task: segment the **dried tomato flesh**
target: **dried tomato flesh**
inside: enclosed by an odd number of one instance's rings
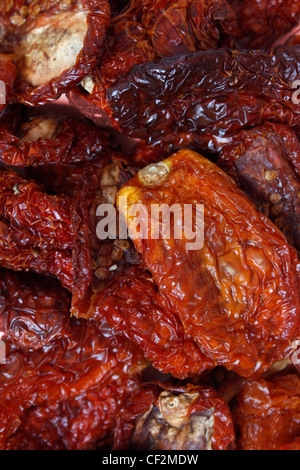
[[[155,367],[164,373],[170,373],[179,378],[191,377],[201,373],[205,369],[214,367],[214,361],[205,357],[193,341],[185,335],[180,320],[169,311],[164,300],[159,294],[149,276],[142,268],[138,268],[141,262],[139,256],[129,240],[99,240],[96,236],[96,211],[98,205],[107,203],[114,204],[118,188],[124,184],[124,178],[129,179],[116,162],[98,168],[95,173],[84,177],[84,183],[76,193],[74,199],[73,228],[75,235],[73,263],[74,269],[74,282],[71,314],[80,317],[92,319],[102,324],[104,320],[118,333],[124,335],[139,346]]]
[[[241,433],[241,445],[243,450],[278,450],[286,446],[289,447],[298,437],[298,444],[299,446],[300,426],[300,378],[295,374],[276,377],[269,381],[259,380],[252,380],[246,383],[242,389],[239,399],[238,420]]]
[[[136,381],[128,379],[103,386],[100,390],[92,390],[73,399],[54,403],[49,406],[41,405],[31,407],[24,411],[21,424],[17,431],[10,438],[4,448],[10,450],[84,450],[113,449],[122,450],[127,448],[133,431],[134,423],[129,420],[123,424],[120,409],[126,406],[127,399],[137,386]]]
[[[128,404],[130,414],[137,413],[136,426],[131,445],[134,449],[159,450],[227,450],[234,447],[235,435],[231,414],[226,402],[212,387],[203,387],[190,385],[174,386],[167,384],[153,384],[142,388],[132,397]],[[142,407],[147,409],[142,411]]]
[[[160,292],[164,296],[170,307],[179,317],[187,334],[196,341],[203,353],[217,363],[246,377],[260,375],[277,361],[283,359],[289,354],[291,343],[298,324],[299,314],[299,300],[297,282],[297,253],[287,242],[285,237],[272,223],[256,210],[252,204],[229,177],[213,163],[191,151],[182,150],[165,161],[142,170],[122,188],[118,195],[119,210],[124,214],[132,238],[147,268],[152,274]],[[173,229],[168,236],[162,235],[163,225],[154,225],[159,231],[158,236],[152,237],[151,213],[153,204],[159,205],[164,204],[171,209],[175,203],[183,210],[184,205],[204,204],[203,248],[197,244],[189,248],[190,228],[187,235],[176,236]],[[127,212],[136,204],[142,204],[143,210],[138,214]],[[195,226],[195,216],[193,220],[193,233],[202,228]],[[137,221],[143,225],[140,230]],[[178,222],[173,220],[171,227]]]
[[[149,274],[139,268],[130,268],[119,274],[110,282],[106,286],[104,290],[93,295],[87,314],[88,318],[101,322],[105,319],[115,332],[128,338],[142,349],[146,358],[150,360],[153,366],[162,373],[170,374],[181,379],[198,376],[205,370],[214,368],[214,363],[211,359],[206,358],[191,338],[186,335],[179,319],[169,308],[163,297],[158,292]]]
[[[220,42],[226,35],[232,39],[237,33],[237,27],[234,13],[228,4],[226,0],[185,0],[181,1],[165,0],[132,0],[129,5],[112,23],[111,29],[108,33],[108,45],[98,67],[97,74],[101,82],[105,88],[128,73],[134,65],[145,63],[157,58],[201,50],[217,48]]]
[[[28,105],[39,105],[54,100],[78,83],[94,69],[102,52],[107,29],[110,22],[110,7],[107,0],[76,0],[61,2],[54,0],[48,0],[42,3],[38,0],[28,2],[16,0],[12,2],[3,0],[0,10],[4,12],[1,22],[3,30],[3,49],[15,54],[14,61],[19,72],[19,76],[15,89],[18,99]]]
[[[0,161],[7,165],[24,167],[27,166],[39,166],[49,164],[55,164],[66,165],[83,161],[88,161],[96,156],[100,156],[102,152],[111,149],[116,148],[117,144],[116,140],[109,132],[94,125],[90,122],[86,120],[73,118],[52,113],[45,113],[32,117],[27,120],[21,118],[11,121],[8,119],[12,113],[7,116],[3,116],[0,126]],[[16,109],[14,113],[19,113],[20,109]]]
[[[70,301],[69,297],[64,289],[56,282],[51,279],[31,274],[18,273],[0,268],[0,331],[5,334],[5,339],[12,343],[16,347],[25,351],[39,349],[47,344],[63,335],[64,328],[68,321],[68,313]]]
[[[241,33],[234,43],[237,48],[244,48],[257,49],[270,47],[283,35],[291,30],[297,23],[300,18],[300,3],[296,0],[228,0],[236,13],[238,25],[240,26]]]
[[[33,182],[29,182],[12,172],[2,171],[0,175],[0,184],[1,188],[0,201],[1,234],[0,239],[0,263],[3,267],[10,268],[17,271],[22,270],[31,270],[41,273],[49,273],[58,277],[64,286],[71,290],[73,279],[72,257],[73,243],[71,220],[71,200],[67,197],[52,196],[45,194],[40,186]]]
[[[285,126],[270,123],[238,134],[231,143],[223,148],[218,161],[219,165],[234,178],[243,190],[250,196],[257,208],[275,223],[283,232],[291,244],[300,249],[300,168],[300,144],[296,135],[292,130]]]
[[[138,384],[138,374],[146,364],[139,350],[129,342],[107,331],[104,335],[93,321],[76,320],[69,323],[61,338],[53,341],[39,350],[25,353],[19,350],[9,354],[4,365],[0,365],[0,388],[1,392],[0,405],[1,424],[0,429],[0,449],[90,449],[103,442],[107,445],[112,445],[114,440],[113,433],[119,419],[118,414],[128,396]],[[123,442],[130,438],[123,433]]]
[[[169,56],[201,50],[214,49],[221,45],[229,47],[233,45],[233,40],[239,33],[235,13],[226,0],[131,0],[129,4],[121,13],[113,19],[107,35],[106,47],[99,64],[87,82],[81,82],[87,93],[81,89],[71,91],[72,100],[76,102],[76,95],[80,95],[89,102],[93,103],[101,108],[111,115],[105,97],[105,90],[119,79],[127,75],[134,66],[156,60],[162,57]]]
[[[232,134],[246,127],[258,125],[265,121],[273,121],[291,126],[297,125],[299,121],[299,107],[291,98],[294,92],[293,83],[299,76],[299,48],[295,46],[288,48],[279,48],[268,51],[249,51],[223,50],[205,51],[163,59],[157,62],[136,66],[125,78],[121,79],[108,89],[106,95],[112,116],[129,136],[146,140],[148,144],[160,146],[167,150],[182,148],[199,148],[203,143],[214,145],[213,138],[217,141],[216,145]]]

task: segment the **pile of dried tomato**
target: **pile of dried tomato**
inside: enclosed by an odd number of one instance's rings
[[[300,450],[300,104],[298,86],[300,82],[300,49],[299,42],[300,0],[0,0],[0,450],[112,449],[117,450]],[[197,209],[189,215],[189,233],[183,230],[186,220],[175,218],[188,207]],[[161,221],[168,215],[169,231]]]

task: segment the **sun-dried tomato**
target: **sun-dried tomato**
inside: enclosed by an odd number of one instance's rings
[[[1,183],[0,208],[1,217],[3,221],[10,220],[10,226],[16,231],[23,230],[19,238],[16,232],[16,239],[26,246],[31,241],[41,248],[52,246],[59,248],[62,250],[72,248],[73,244],[70,228],[70,210],[71,202],[69,198],[50,196],[42,192],[40,187],[35,183],[23,179],[12,172],[4,172],[0,173]]]
[[[123,423],[120,409],[124,408],[129,397],[136,387],[136,381],[123,379],[94,390],[88,391],[83,395],[64,401],[59,401],[50,405],[41,405],[30,407],[23,413],[20,427],[9,439],[4,448],[10,450],[71,450],[112,449],[122,450],[128,448],[133,430],[132,419]]]
[[[119,79],[125,76],[135,65],[142,64],[167,56],[171,56],[182,53],[194,52],[198,50],[215,49],[221,44],[228,47],[233,46],[233,41],[239,31],[237,26],[235,13],[226,0],[131,0],[129,4],[121,14],[114,18],[108,32],[108,37],[106,47],[99,64],[90,77],[81,83],[86,93],[81,89],[71,92],[71,96],[76,103],[76,94],[82,95],[86,100],[95,104],[110,114],[105,97],[105,90]]]
[[[118,414],[138,384],[138,374],[145,367],[146,363],[138,349],[129,342],[107,331],[103,334],[93,321],[72,320],[61,338],[53,341],[38,351],[28,352],[16,351],[7,355],[5,364],[0,365],[0,414],[1,418],[0,435],[0,449],[90,449],[103,444],[109,446],[114,445],[114,429],[120,418]],[[125,443],[130,437],[125,431],[122,439]]]
[[[247,48],[254,49],[267,48],[272,46],[276,40],[289,31],[295,26],[300,18],[300,3],[296,0],[228,0],[236,13],[237,17],[237,21],[241,32],[235,43],[236,48]]]
[[[38,105],[55,99],[78,83],[94,69],[102,53],[106,32],[110,22],[110,7],[107,0],[74,0],[61,2],[57,0],[48,0],[42,3],[38,0],[28,2],[16,0],[12,1],[2,0],[0,7],[4,13],[0,21],[2,29],[2,47],[6,51],[11,52],[15,55],[14,62],[19,72],[18,79],[16,83],[16,92],[20,100],[27,105]]]
[[[73,280],[72,256],[73,244],[71,217],[71,200],[67,197],[50,196],[43,192],[41,187],[35,183],[24,179],[12,172],[2,171],[0,175],[0,265],[17,271],[22,270],[26,271],[31,270],[41,273],[49,273],[59,278],[63,285],[71,291]]]
[[[279,48],[268,51],[247,51],[225,50],[203,51],[191,54],[165,58],[158,62],[137,66],[125,77],[108,89],[107,94],[108,103],[114,118],[127,135],[145,140],[150,144],[161,146],[166,150],[181,148],[215,148],[226,143],[226,137],[246,127],[258,125],[265,121],[273,121],[293,126],[299,123],[300,115],[300,108],[292,98],[295,91],[293,84],[300,76],[300,52],[298,46],[287,48]]]
[[[8,270],[0,269],[0,331],[5,334],[5,340],[9,341],[18,348],[26,351],[39,349],[55,339],[59,338],[63,334],[64,328],[68,318],[70,299],[66,292],[59,284],[51,279],[31,274],[17,273]]]
[[[241,446],[243,450],[278,450],[282,448],[293,446],[298,441],[299,447],[300,427],[300,379],[298,375],[294,374],[275,377],[268,381],[262,380],[250,380],[243,387],[239,399],[238,419],[241,435]]]
[[[127,74],[135,65],[151,61],[156,58],[207,49],[214,49],[220,44],[220,40],[227,36],[232,39],[237,32],[234,13],[228,4],[226,0],[182,0],[178,1],[168,0],[131,0],[129,6],[118,17],[113,20],[109,36],[108,44],[97,71],[97,75],[105,88]]]
[[[74,207],[74,231],[78,238],[74,244],[73,264],[75,269],[72,305],[72,314],[78,317],[91,318],[101,323],[104,319],[119,333],[129,338],[140,346],[149,360],[162,372],[167,373],[172,372],[174,376],[183,378],[193,376],[214,365],[213,361],[205,357],[191,339],[187,338],[179,321],[171,312],[167,312],[165,303],[158,293],[153,296],[155,288],[148,275],[142,270],[127,269],[140,264],[140,259],[130,240],[98,240],[96,234],[96,212],[98,204],[114,204],[118,189],[129,176],[122,175],[122,169],[116,162],[107,164],[103,169],[99,167],[100,173],[84,179],[86,186],[79,189]],[[141,319],[136,325],[136,318]],[[162,326],[158,324],[160,319]]]
[[[130,241],[125,249],[117,245],[117,233],[113,240],[98,238],[97,229],[97,209],[100,204],[114,204],[118,189],[137,172],[131,167],[127,167],[126,162],[121,154],[109,152],[83,166],[75,167],[75,172],[68,166],[69,173],[63,173],[62,180],[52,184],[53,178],[59,169],[55,166],[49,182],[44,170],[42,175],[46,180],[45,186],[54,194],[58,191],[61,195],[50,195],[44,192],[44,187],[32,181],[26,180],[12,172],[3,172],[0,176],[2,192],[0,198],[0,265],[16,270],[28,270],[55,275],[68,290],[72,292],[72,313],[77,316],[82,316],[79,312],[87,312],[92,292],[100,290],[103,280],[109,281],[126,267],[141,263],[139,257]],[[72,185],[64,190],[62,186],[64,182]],[[34,176],[34,172],[29,170],[29,175]],[[69,192],[73,198],[64,195]],[[37,178],[42,176],[38,171]]]
[[[24,172],[26,178],[34,180],[41,184],[47,193],[58,195],[65,195],[73,197],[77,190],[82,184],[82,179],[85,172],[88,168],[98,167],[99,163],[97,157],[96,161],[81,162],[66,164],[57,164],[43,165],[36,167],[25,167]]]
[[[101,323],[105,319],[115,332],[128,338],[139,346],[155,368],[166,375],[170,373],[175,377],[182,379],[199,375],[206,369],[212,369],[215,364],[211,359],[206,358],[194,341],[185,334],[184,329],[178,317],[172,313],[163,297],[159,293],[149,273],[137,268],[129,268],[117,275],[112,281],[107,283],[103,290],[94,294],[90,302],[89,309],[86,313],[87,317]]]
[[[296,251],[290,246],[282,233],[264,216],[256,211],[255,207],[238,188],[231,178],[210,161],[191,151],[183,150],[164,161],[147,167],[141,171],[120,190],[117,201],[120,211],[125,217],[130,233],[146,267],[151,273],[160,291],[171,308],[179,317],[187,334],[198,344],[205,356],[245,377],[261,375],[274,363],[287,357],[291,351],[291,344],[298,325],[299,315],[299,301],[297,271],[298,262]],[[175,213],[170,215],[170,234],[164,224],[158,223],[153,212],[153,204],[162,210],[162,203]],[[182,229],[184,208],[188,205],[194,212],[193,221]],[[200,216],[196,219],[195,212],[197,208],[195,204],[204,205],[204,225]],[[130,207],[140,204],[144,208],[130,214]],[[176,207],[181,219],[176,220]],[[174,231],[174,227],[180,228],[180,233]]]
[[[15,113],[18,113],[19,119],[7,120],[13,113],[10,109],[9,116],[4,115],[1,120],[0,127],[0,161],[5,164],[13,166],[37,166],[57,163],[61,165],[65,165],[90,160],[96,156],[100,156],[103,151],[111,150],[117,147],[117,141],[109,131],[97,127],[87,120],[74,118],[53,113],[45,113],[24,119],[18,108]]]
[[[244,131],[237,135],[230,144],[223,149],[218,162],[220,166],[234,178],[240,186],[250,197],[258,209],[274,222],[283,232],[291,244],[300,250],[300,143],[295,133],[285,126],[270,123],[248,131]]]
[[[131,444],[132,448],[143,450],[225,450],[234,448],[235,436],[231,414],[226,402],[212,387],[203,387],[190,385],[176,386],[165,384],[152,384],[140,389],[127,403],[128,412],[132,415],[137,413],[136,425]]]

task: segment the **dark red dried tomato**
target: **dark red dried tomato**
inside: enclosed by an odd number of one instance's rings
[[[146,166],[152,163],[155,163],[164,159],[170,156],[168,152],[164,152],[162,149],[150,146],[144,141],[139,141],[137,146],[134,148],[130,154],[130,161],[139,168]]]
[[[7,51],[15,54],[14,61],[20,74],[16,83],[16,92],[20,100],[27,105],[39,105],[56,99],[62,94],[77,84],[94,69],[102,53],[106,32],[110,22],[110,7],[107,0],[74,0],[61,2],[57,0],[48,0],[42,3],[38,0],[34,0],[30,2],[17,0],[13,1],[2,0],[0,8],[4,13],[0,21],[3,31],[2,47]]]
[[[185,0],[181,1],[165,0],[131,0],[129,6],[123,11],[121,15],[114,19],[109,34],[108,45],[97,70],[98,77],[105,88],[127,74],[135,65],[151,61],[156,58],[201,50],[218,48],[221,38],[228,37],[232,40],[237,31],[234,12],[225,0]]]
[[[97,450],[114,448],[120,450],[127,449],[133,430],[132,420],[123,423],[120,411],[126,404],[130,395],[136,387],[136,381],[123,379],[97,389],[88,391],[83,395],[64,401],[59,401],[50,405],[39,405],[28,408],[23,414],[20,426],[10,438],[4,448],[10,450]]]
[[[299,322],[299,301],[297,271],[298,263],[296,252],[287,242],[286,238],[272,223],[256,210],[252,204],[229,177],[213,163],[191,151],[183,150],[163,162],[145,168],[123,187],[118,195],[119,210],[126,218],[130,233],[146,267],[151,273],[161,293],[171,308],[179,317],[187,334],[198,344],[205,356],[245,377],[261,375],[274,363],[287,357],[291,352],[291,344]],[[175,236],[174,227],[182,227],[182,216],[184,205],[189,205],[196,211],[195,204],[204,204],[204,226],[202,234],[201,218],[196,227],[195,214],[191,226],[187,226],[185,232]],[[159,207],[163,204],[175,211],[174,205],[180,206],[181,221],[170,216],[171,231],[168,237],[165,225],[157,223],[152,211],[153,204]],[[130,214],[130,208],[136,204],[142,204],[143,210]],[[158,236],[153,236],[153,228],[158,230]]]
[[[118,414],[138,384],[138,374],[146,364],[139,350],[127,341],[106,330],[105,335],[100,331],[95,323],[77,320],[70,322],[69,327],[65,328],[63,336],[37,351],[26,353],[19,351],[12,352],[6,358],[6,364],[0,366],[0,414],[1,418],[0,435],[0,449],[91,449],[100,444],[114,445],[114,429],[120,420]],[[116,444],[120,446],[130,438],[131,434],[126,433],[124,428],[123,437],[117,436]]]
[[[12,343],[16,347],[23,350],[35,350],[40,348],[63,335],[64,330],[69,314],[69,307],[70,301],[69,297],[59,284],[51,279],[31,274],[17,273],[8,270],[0,269],[0,331],[5,334],[5,339]]]
[[[49,196],[43,192],[41,187],[33,182],[29,182],[12,172],[2,171],[0,175],[0,265],[17,271],[22,270],[26,271],[31,270],[41,273],[49,273],[59,278],[63,285],[71,291],[73,280],[72,254],[73,246],[73,241],[71,219],[71,200],[66,197]]]
[[[120,166],[118,172],[123,171],[123,177],[126,172],[127,163],[125,164],[126,159],[122,153],[113,151],[106,151],[97,156],[86,161],[66,164],[53,164],[36,167],[27,167],[24,172],[27,178],[33,179],[42,184],[45,191],[51,194],[74,196],[78,195],[78,191],[84,186],[83,181],[87,174],[101,174],[101,168],[104,164],[105,171],[109,166],[117,168]],[[128,161],[132,159],[132,163],[133,167],[138,165],[141,167],[140,159],[143,156],[136,152],[134,158],[130,155]],[[122,183],[119,180],[118,183],[110,185],[112,191],[112,187]],[[157,151],[154,155],[160,156]],[[105,164],[111,159],[111,163]],[[104,188],[104,191],[108,191],[108,188]],[[91,199],[94,197],[91,191]],[[153,155],[150,151],[148,155]],[[95,187],[95,196],[97,191]],[[147,160],[148,153],[145,157]]]
[[[258,209],[274,222],[283,232],[291,244],[300,250],[300,143],[295,133],[285,126],[270,123],[238,134],[229,145],[225,146],[220,155],[218,164],[233,177],[240,186],[250,197]]]
[[[69,166],[70,174],[64,174],[66,183],[70,181],[71,185],[68,189],[72,195],[72,199],[64,195],[52,196],[43,192],[44,188],[36,183],[28,181],[11,172],[3,172],[0,176],[2,191],[0,198],[0,265],[16,270],[31,270],[40,273],[49,273],[55,275],[68,290],[72,292],[72,313],[77,316],[81,316],[80,311],[87,312],[92,292],[100,290],[104,278],[108,281],[125,267],[141,263],[132,243],[124,250],[110,240],[104,243],[97,235],[97,209],[100,204],[114,204],[117,191],[136,171],[125,165],[125,161],[119,153],[105,153],[101,158],[81,167],[77,167],[74,174]],[[51,184],[44,172],[47,184]],[[63,188],[53,187],[50,190]]]
[[[287,48],[279,48],[268,51],[237,51],[223,50],[205,51],[163,59],[159,62],[136,66],[128,75],[109,88],[107,92],[108,103],[114,118],[127,135],[145,140],[151,145],[161,146],[166,150],[181,148],[213,148],[217,150],[226,143],[226,137],[246,127],[258,125],[265,121],[285,123],[291,127],[299,123],[300,115],[300,106],[293,102],[293,84],[300,76],[300,52],[298,46]]]
[[[117,147],[117,141],[108,130],[99,128],[89,121],[82,119],[73,118],[55,113],[45,113],[25,119],[23,119],[18,107],[14,113],[18,113],[19,119],[8,120],[14,112],[10,109],[8,116],[4,115],[1,120],[0,127],[0,161],[5,164],[13,166],[39,166],[47,164],[56,164],[65,165],[90,160],[96,156],[100,156],[103,151],[111,150]]]
[[[142,349],[146,358],[150,360],[153,366],[161,372],[166,374],[170,373],[175,377],[182,379],[199,375],[206,369],[212,369],[215,364],[211,359],[205,357],[194,341],[185,334],[184,329],[178,317],[172,313],[163,297],[159,293],[149,274],[141,269],[137,268],[130,268],[117,275],[112,281],[107,283],[103,290],[94,294],[90,302],[87,317],[101,323],[105,319],[115,332],[128,338]]]
[[[131,445],[135,449],[144,450],[224,450],[233,449],[235,441],[235,436],[231,414],[226,402],[212,387],[203,387],[190,385],[176,386],[165,384],[155,384],[146,386],[132,396],[127,405],[130,415],[137,414],[136,425]],[[126,417],[126,409],[124,412]]]
[[[70,227],[70,207],[71,203],[70,198],[50,196],[42,192],[39,186],[35,183],[23,179],[12,172],[3,172],[0,174],[1,182],[0,209],[1,218],[5,221],[9,219],[10,225],[15,231],[22,230],[20,240],[24,246],[31,241],[36,241],[37,246],[43,248],[52,245],[62,250],[72,248],[73,245]],[[16,240],[19,239],[16,233]]]
[[[233,45],[233,41],[239,31],[237,26],[235,13],[226,0],[131,0],[129,4],[121,14],[114,18],[108,32],[108,37],[105,51],[98,66],[89,78],[81,83],[87,94],[81,89],[71,92],[72,101],[79,94],[105,111],[111,116],[105,97],[105,90],[119,79],[127,75],[135,65],[142,64],[167,56],[209,49],[214,49],[222,45],[229,47]]]
[[[244,385],[241,392],[239,400],[238,421],[241,433],[241,446],[243,450],[277,450],[294,445],[296,438],[299,446],[300,428],[300,380],[299,376],[295,374],[288,375],[275,377],[268,381],[262,380],[251,380]]]
[[[65,195],[73,197],[77,190],[81,186],[83,176],[88,167],[89,168],[98,167],[99,163],[97,158],[96,161],[80,162],[68,164],[56,164],[44,165],[36,167],[26,167],[24,171],[26,178],[34,180],[41,183],[46,192],[50,194],[61,195]]]
[[[295,26],[300,18],[300,3],[296,0],[228,0],[236,13],[237,17],[237,21],[241,32],[235,43],[236,48],[247,48],[254,49],[267,48],[272,46],[276,40],[289,31]]]

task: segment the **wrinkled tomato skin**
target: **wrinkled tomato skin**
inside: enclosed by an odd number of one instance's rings
[[[240,442],[242,450],[278,450],[295,446],[294,444],[299,446],[300,424],[300,381],[299,376],[295,374],[279,376],[268,381],[260,380],[253,380],[246,383],[243,387],[239,397],[238,422],[241,434],[241,438]]]
[[[124,423],[118,421],[120,407],[125,406],[124,402],[128,399],[128,394],[135,389],[136,383],[132,380],[123,380],[122,382],[105,386],[99,391],[88,392],[84,395],[68,401],[55,403],[51,406],[43,405],[30,408],[24,412],[22,424],[9,441],[6,449],[11,450],[94,450],[115,448],[120,450],[126,449],[131,437],[133,425],[131,421]],[[117,423],[121,429],[119,435],[114,436]]]
[[[73,242],[71,220],[71,200],[65,196],[51,196],[46,194],[38,184],[26,180],[12,172],[2,171],[0,175],[1,184],[0,207],[0,219],[1,223],[0,240],[0,264],[4,267],[18,271],[22,270],[27,271],[31,270],[41,273],[49,273],[59,278],[65,288],[72,289],[73,277],[72,258]]]
[[[58,283],[51,279],[32,274],[16,273],[8,270],[0,269],[0,331],[4,333],[5,339],[12,343],[16,348],[26,351],[38,350],[52,341],[62,336],[68,321],[68,311],[70,303],[70,299],[68,293]]]
[[[139,374],[147,364],[139,350],[129,342],[115,335],[107,329],[104,335],[95,323],[82,320],[69,320],[60,337],[35,351],[29,352],[14,350],[7,355],[5,364],[0,366],[0,387],[1,391],[0,408],[1,421],[0,432],[0,446],[1,450],[28,449],[65,449],[69,450],[92,449],[99,445],[114,446],[114,429],[118,426],[124,430],[122,439],[116,435],[118,446],[125,445],[130,438],[130,434],[125,433],[127,426],[119,415],[128,398],[139,384]]]
[[[300,246],[299,230],[300,226],[300,183],[299,179],[300,171],[300,143],[295,133],[286,126],[270,123],[248,131],[244,131],[233,138],[232,142],[223,148],[220,154],[218,163],[226,172],[232,176],[239,185],[250,197],[259,211],[263,213],[281,229],[286,236],[289,242],[299,250]]]
[[[99,63],[91,76],[89,87],[84,86],[85,90],[80,86],[70,92],[71,103],[79,104],[81,100],[86,100],[86,108],[91,102],[107,113],[113,126],[118,130],[118,123],[114,120],[105,96],[105,90],[130,72],[134,66],[156,61],[161,58],[202,50],[213,49],[220,47],[232,47],[234,39],[239,32],[235,13],[226,0],[182,0],[178,1],[168,0],[131,0],[126,8],[114,18],[108,31],[105,49]]]
[[[207,357],[244,377],[259,376],[278,360],[285,359],[291,352],[291,344],[297,328],[299,317],[299,303],[297,269],[298,262],[296,252],[287,242],[286,238],[272,223],[256,210],[252,204],[229,177],[213,163],[191,151],[182,150],[163,162],[160,167],[168,168],[164,181],[148,186],[145,181],[147,169],[141,171],[121,189],[118,195],[118,206],[127,221],[130,234],[147,268],[151,272],[160,292],[182,322],[186,333],[193,338]],[[175,204],[204,204],[204,216],[203,247],[187,248],[188,239],[170,234],[170,238],[163,237],[161,223],[159,227],[159,239],[151,237],[151,204],[165,204],[170,208]],[[136,204],[142,204],[145,209],[139,216],[143,227],[141,232],[137,231],[135,215],[128,212]],[[195,234],[195,219],[193,229]]]
[[[178,2],[171,0],[132,0],[127,8],[112,23],[111,31],[108,32],[108,46],[101,60],[98,70],[100,80],[105,88],[128,73],[134,65],[145,63],[161,57],[166,57],[201,50],[217,48],[221,41],[226,35],[232,39],[237,33],[237,27],[234,12],[225,0],[210,0],[205,2],[197,0],[186,0]]]
[[[290,0],[248,0],[244,1],[236,0],[229,0],[230,4],[236,13],[237,17],[237,21],[241,32],[235,42],[235,47],[240,48],[258,49],[271,47],[283,35],[291,30],[297,23],[300,17],[300,6],[298,1]]]
[[[147,141],[148,144],[161,147],[166,151],[176,150],[182,148],[202,148],[203,143],[216,141],[216,148],[230,136],[243,128],[258,125],[265,121],[284,123],[291,127],[299,123],[299,107],[291,98],[294,92],[293,84],[299,75],[299,61],[300,53],[297,45],[289,48],[279,48],[267,51],[225,50],[204,51],[167,58],[157,62],[136,66],[125,78],[121,79],[108,89],[106,93],[107,101],[113,118],[127,135]]]
[[[212,369],[215,365],[213,361],[205,356],[190,337],[185,335],[183,327],[179,319],[169,309],[164,299],[159,293],[149,275],[140,268],[130,268],[118,275],[111,282],[107,284],[104,290],[93,295],[87,315],[95,321],[101,322],[105,319],[108,323],[117,333],[124,335],[139,346],[155,368],[166,375],[170,373],[175,377],[182,379],[198,376],[206,369]]]
[[[0,161],[4,164],[17,167],[36,167],[46,165],[70,165],[90,161],[95,157],[100,157],[103,152],[117,147],[117,141],[107,130],[99,128],[87,120],[73,118],[52,113],[45,113],[39,116],[32,117],[27,120],[22,115],[22,111],[18,107],[2,117],[0,123]]]

